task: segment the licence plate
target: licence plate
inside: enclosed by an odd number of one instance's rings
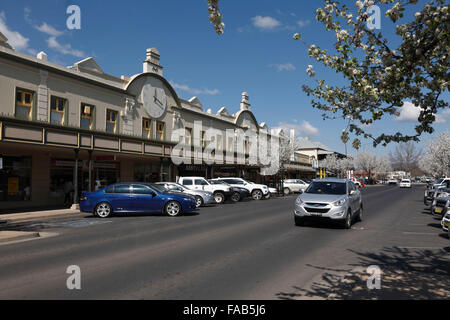
[[[442,209],[440,208],[435,208],[434,212],[435,210],[435,213],[442,213]]]
[[[450,221],[445,221],[444,223],[445,227],[450,227]]]
[[[322,214],[320,213],[313,212],[309,214],[313,215],[311,216],[322,216]]]

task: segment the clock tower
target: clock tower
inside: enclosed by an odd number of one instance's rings
[[[160,63],[160,55],[159,51],[155,48],[151,48],[146,50],[146,59],[143,63],[143,71],[144,73],[148,73],[148,72],[157,74],[161,76],[163,76],[163,68]]]

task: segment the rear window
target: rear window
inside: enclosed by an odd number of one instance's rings
[[[338,195],[342,195],[346,194],[346,183],[336,182],[315,182],[315,181],[311,183],[311,185],[306,189],[305,193],[316,194],[325,194]]]

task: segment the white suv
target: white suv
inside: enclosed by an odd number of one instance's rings
[[[296,193],[303,193],[309,185],[309,184],[300,179],[288,179],[283,181],[284,192],[285,194]]]
[[[250,192],[253,199],[256,200],[261,200],[263,197],[266,198],[270,197],[269,189],[266,185],[250,183],[245,180],[241,178],[229,177],[225,177],[227,178],[222,178],[212,179],[215,180],[221,180],[225,182],[234,187],[241,187],[246,189]]]
[[[225,202],[226,198],[232,195],[232,191],[230,187],[226,185],[218,185],[210,184],[205,178],[201,177],[181,177],[178,179],[178,183],[189,189],[194,190],[202,190],[212,192],[214,196],[216,203],[221,204]]]

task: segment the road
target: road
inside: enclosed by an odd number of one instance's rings
[[[415,186],[411,189],[402,189],[392,186],[375,186],[363,189],[364,215],[363,221],[355,224],[351,230],[345,230],[331,224],[316,223],[301,227],[294,227],[292,212],[295,196],[291,196],[260,201],[248,201],[201,209],[198,214],[173,218],[155,215],[121,216],[103,220],[89,217],[73,221],[58,219],[26,226],[21,229],[51,232],[59,235],[42,239],[0,246],[0,299],[262,299],[397,298],[442,298],[448,294],[450,269],[450,241],[441,231],[439,224],[424,208],[422,201],[424,186]],[[356,276],[358,270],[364,270],[371,265],[378,265],[383,273],[381,290],[368,290],[363,279]],[[66,270],[69,265],[78,265],[81,270],[81,290],[68,290],[66,286],[67,275]]]

